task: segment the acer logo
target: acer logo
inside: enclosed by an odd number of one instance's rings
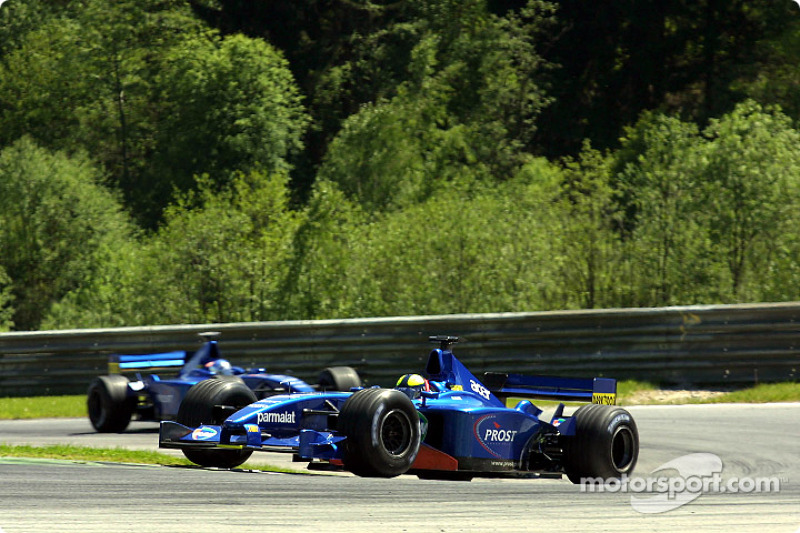
[[[484,398],[488,400],[490,399],[490,391],[482,385],[470,379],[470,386],[472,391],[480,395]]]

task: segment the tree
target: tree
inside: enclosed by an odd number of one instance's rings
[[[296,0],[292,2],[254,2],[247,0],[227,0],[223,2],[204,0],[191,0],[195,10],[201,18],[225,35],[241,34],[265,40],[283,52],[302,92],[308,97],[308,106],[315,125],[308,130],[305,140],[305,152],[297,160],[298,170],[293,173],[293,188],[301,197],[307,198],[311,191],[317,167],[326,151],[328,144],[346,117],[356,112],[363,105],[393,94],[396,86],[402,81],[410,45],[403,45],[410,35],[388,30],[396,22],[409,23],[407,2],[378,2],[355,0],[332,2],[325,0]]]
[[[620,237],[631,259],[629,270],[637,294],[631,304],[647,306],[715,302],[755,301],[763,298],[786,299],[778,295],[776,279],[791,280],[796,272],[792,259],[797,257],[797,244],[792,227],[797,223],[799,136],[787,117],[775,109],[764,109],[753,101],[738,105],[734,111],[714,121],[701,134],[695,125],[658,114],[645,114],[636,127],[629,129],[615,158],[613,171],[620,193],[619,201],[625,216]],[[786,283],[784,290],[791,294],[790,283]]]
[[[600,149],[615,148],[623,127],[635,123],[642,110],[654,110],[675,113],[702,126],[711,118],[729,112],[741,98],[741,89],[776,64],[776,58],[763,43],[772,41],[797,24],[792,3],[767,0],[707,0],[666,2],[658,0],[583,2],[579,0],[565,0],[558,3],[557,23],[540,46],[544,59],[559,67],[552,72],[551,93],[556,103],[544,112],[537,141],[548,155],[575,154],[585,138]],[[796,65],[796,56],[785,64]]]
[[[708,234],[708,218],[704,209],[704,142],[696,126],[662,114],[644,113],[635,127],[628,128],[620,149],[613,156],[612,173],[622,210],[626,215],[621,236],[630,261],[628,270],[632,285],[632,300],[627,304],[638,306],[658,306],[695,303],[718,297],[719,281]]]
[[[742,66],[740,75],[732,84],[733,89],[762,104],[780,106],[783,112],[797,121],[800,116],[800,94],[797,90],[800,78],[796,68],[797,60],[800,55],[800,23],[795,15],[796,11],[776,26],[785,30],[771,38],[758,41],[753,46],[754,61]],[[791,5],[793,11],[797,8]]]
[[[85,83],[86,103],[78,109],[81,122],[80,136],[85,147],[90,147],[112,176],[112,184],[122,190],[127,201],[138,214],[141,191],[139,180],[144,172],[153,147],[155,133],[165,112],[158,93],[158,77],[170,62],[166,52],[205,30],[192,15],[186,0],[121,0],[110,5],[102,0],[90,0],[75,16],[81,35],[77,48],[80,60],[79,67],[88,70],[90,83]]]
[[[8,331],[14,326],[13,319],[14,310],[12,306],[13,302],[12,287],[11,280],[6,273],[4,268],[0,265],[0,332]]]
[[[0,263],[11,280],[11,292],[14,298],[14,323],[17,330],[36,330],[52,305],[70,292],[90,282],[98,271],[98,257],[131,238],[131,228],[116,199],[99,184],[101,175],[85,156],[68,156],[61,152],[50,152],[38,147],[30,138],[23,138],[0,152],[0,247],[3,251]]]
[[[394,88],[394,95],[366,105],[345,120],[341,129],[331,143],[318,175],[320,179],[334,181],[352,199],[373,210],[409,205],[427,197],[443,183],[453,179],[503,181],[511,178],[528,157],[520,148],[532,138],[536,125],[535,119],[547,100],[536,81],[536,76],[542,66],[532,42],[541,17],[532,7],[524,18],[501,19],[488,13],[483,1],[456,2],[442,0],[437,2],[409,2],[406,7],[415,17],[413,23],[399,23],[387,32],[398,37],[392,43],[399,47],[410,47],[406,55],[397,53],[390,55],[406,58],[407,79]],[[385,33],[369,36],[368,42],[388,46]]]
[[[172,196],[173,190],[187,191],[193,187],[195,175],[208,174],[222,187],[236,171],[246,172],[287,173],[290,169],[289,157],[302,148],[301,140],[308,120],[301,104],[301,99],[285,60],[276,50],[263,41],[237,35],[221,39],[216,37],[188,40],[171,51],[160,85],[165,109],[156,138],[152,165],[147,174],[148,197],[142,199],[141,209],[150,209],[158,213]]]
[[[617,235],[620,218],[619,208],[614,200],[616,192],[610,180],[610,159],[607,155],[593,149],[587,142],[579,159],[565,159],[564,164],[564,175],[557,221],[557,229],[559,237],[558,262],[561,268],[559,285],[563,292],[562,308],[585,308],[608,307],[619,305],[620,295],[629,290],[629,286],[619,284],[621,252]]]
[[[200,177],[197,189],[180,195],[178,202],[167,209],[163,226],[156,233],[145,237],[134,247],[124,249],[115,257],[106,258],[92,282],[73,292],[55,307],[47,323],[53,327],[102,327],[155,324],[258,321],[282,318],[278,311],[278,290],[283,279],[296,225],[294,213],[288,207],[287,177],[278,174],[269,176],[254,172],[249,174],[239,173],[221,192],[209,177]]]
[[[354,290],[359,294],[357,300],[368,296],[366,287],[359,287],[347,273],[347,268],[362,257],[362,250],[352,247],[352,233],[363,221],[363,212],[349,201],[333,183],[321,181],[316,184],[308,203],[300,219],[287,262],[287,270],[279,291],[281,315],[286,319],[315,319],[347,316],[341,309],[348,307],[346,295],[347,291]]]
[[[548,309],[555,301],[558,263],[552,258],[558,246],[551,222],[554,215],[554,199],[558,196],[559,171],[543,160],[528,163],[516,177],[501,185],[473,185],[468,188],[457,182],[448,183],[424,202],[395,212],[353,231],[350,248],[359,250],[358,259],[348,266],[348,279],[357,280],[359,299],[354,301],[347,314],[351,316],[469,313]]]
[[[446,183],[423,201],[380,215],[363,213],[349,202],[332,183],[319,183],[294,248],[296,255],[288,279],[292,283],[283,293],[287,298],[286,317],[311,319],[318,318],[531,310],[550,308],[555,303],[557,263],[551,259],[556,246],[551,229],[554,201],[558,197],[560,172],[545,160],[529,162],[512,180],[500,185]]]
[[[51,21],[65,15],[67,0],[27,0],[23,2],[15,2],[6,4],[0,12],[0,58],[10,53],[21,45],[26,35],[30,32],[45,25]]]
[[[85,71],[79,66],[75,49],[78,31],[74,22],[68,19],[47,22],[22,36],[20,46],[5,54],[0,65],[0,146],[6,147],[24,135],[34,138],[40,145],[52,149],[76,149],[81,145],[75,136],[79,122],[79,114],[76,110],[84,103],[83,78]]]
[[[709,211],[711,236],[723,257],[729,273],[731,299],[748,301],[759,294],[749,287],[748,274],[757,275],[765,260],[773,254],[782,236],[794,230],[786,224],[794,218],[798,205],[798,176],[800,172],[800,134],[785,115],[773,108],[765,109],[753,101],[746,101],[735,108],[733,112],[719,119],[712,120],[704,134],[709,141],[708,164],[704,178],[707,185],[704,208]]]
[[[137,208],[146,203],[140,198],[142,186],[141,177],[148,164],[163,107],[157,95],[157,77],[164,70],[166,52],[178,43],[202,31],[200,23],[192,18],[185,0],[122,0],[109,4],[101,0],[88,0],[53,11],[49,3],[34,2],[32,9],[38,5],[36,14],[43,20],[30,29],[19,20],[20,32],[0,65],[0,146],[8,145],[23,135],[29,135],[41,146],[52,150],[83,151],[90,154],[104,169],[108,185],[121,191],[127,206]],[[153,226],[153,221],[133,210],[137,218]],[[14,16],[30,15],[29,11],[14,10]]]

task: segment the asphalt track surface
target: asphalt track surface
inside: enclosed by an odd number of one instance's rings
[[[675,470],[659,470],[662,465],[694,453],[710,453],[722,460],[722,484],[763,478],[774,482],[768,492],[697,492],[693,501],[667,511],[647,514],[637,511],[634,499],[657,503],[656,509],[677,502],[661,491],[588,493],[564,480],[530,479],[476,479],[471,482],[424,481],[408,475],[392,479],[368,479],[345,475],[280,474],[225,470],[0,458],[0,532],[201,531],[361,531],[457,532],[461,531],[718,532],[800,533],[800,404],[761,405],[654,406],[630,408],[641,433],[641,452],[635,478],[679,477]],[[79,419],[0,422],[0,443],[69,444],[155,449],[158,443],[155,423],[135,423],[123,434],[97,435],[86,421]],[[292,467],[284,455],[258,454],[261,460]]]

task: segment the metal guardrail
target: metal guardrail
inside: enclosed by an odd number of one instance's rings
[[[662,384],[718,387],[751,385],[756,382],[797,381],[800,364],[800,303],[790,303],[529,313],[480,314],[309,321],[298,321],[75,330],[0,334],[0,396],[17,396],[83,393],[94,375],[105,374],[110,353],[137,354],[196,349],[200,344],[199,333],[211,330],[221,332],[220,345],[223,355],[239,366],[253,367],[262,366],[273,372],[289,373],[314,382],[321,368],[337,365],[355,366],[367,384],[391,385],[401,373],[423,370],[430,346],[428,335],[447,334],[463,337],[454,350],[473,372],[495,371],[574,376],[603,376],[654,381]]]

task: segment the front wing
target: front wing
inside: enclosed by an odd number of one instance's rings
[[[345,438],[329,432],[323,432],[305,429],[301,430],[298,435],[287,437],[275,437],[262,433],[257,424],[244,424],[242,429],[230,429],[225,426],[203,425],[197,428],[191,428],[175,422],[165,421],[161,423],[159,437],[159,447],[163,448],[228,449],[248,449],[256,451],[287,453],[295,453],[301,458],[306,459],[333,460],[341,458],[340,442]]]

